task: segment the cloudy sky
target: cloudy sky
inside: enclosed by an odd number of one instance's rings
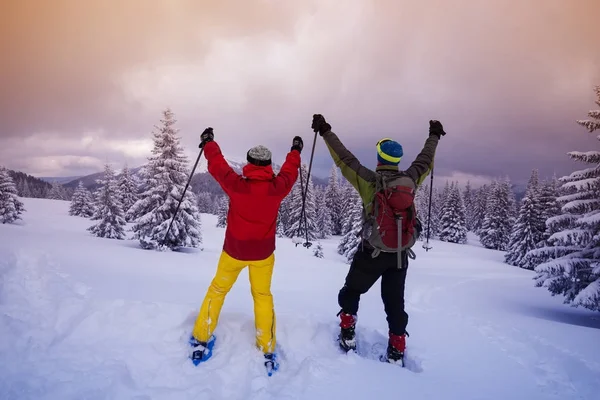
[[[273,149],[275,161],[283,159],[294,135],[304,136],[306,147],[304,157],[308,161],[313,135],[310,129],[312,113],[323,113],[344,142],[368,166],[375,167],[375,142],[382,137],[393,137],[405,147],[404,167],[418,153],[427,135],[428,119],[440,119],[448,132],[437,150],[438,175],[476,181],[506,174],[517,183],[525,181],[533,167],[545,175],[569,173],[575,166],[567,157],[567,151],[597,149],[598,140],[574,122],[595,108],[593,86],[600,85],[600,0],[427,0],[415,1],[393,0],[227,0],[213,1],[191,0],[54,0],[50,1],[8,0],[0,4],[0,164],[39,176],[72,176],[99,171],[103,163],[141,165],[151,149],[151,132],[165,106],[173,108],[187,153],[195,160],[199,135],[206,126],[212,126],[226,156],[242,159],[251,145],[263,144]],[[332,164],[319,137],[315,161],[317,174],[325,176]]]

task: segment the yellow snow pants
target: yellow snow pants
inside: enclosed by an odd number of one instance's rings
[[[265,353],[273,353],[276,345],[276,320],[273,299],[270,288],[275,258],[273,254],[266,259],[258,261],[241,261],[233,258],[223,251],[221,254],[216,273],[207,292],[203,302],[193,330],[193,335],[198,341],[207,342],[216,328],[221,310],[226,296],[236,281],[241,271],[247,266],[249,267],[249,277],[254,305],[256,336],[256,346]]]

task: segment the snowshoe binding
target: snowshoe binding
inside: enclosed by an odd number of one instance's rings
[[[196,339],[192,336],[190,338],[189,343],[192,348],[190,353],[190,357],[195,366],[197,366],[201,363],[206,361],[211,358],[213,349],[216,339],[216,338],[213,334],[207,342],[201,342]]]
[[[277,355],[274,353],[266,353],[264,356],[265,360],[264,364],[267,371],[268,376],[272,376],[274,372],[276,372],[279,368],[279,363],[277,359]]]
[[[356,351],[356,335],[355,330],[356,320],[356,316],[351,315],[341,311],[337,314],[340,318],[340,333],[338,339],[340,347],[344,352]]]

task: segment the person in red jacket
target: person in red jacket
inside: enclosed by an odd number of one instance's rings
[[[232,287],[241,271],[248,265],[251,288],[254,304],[257,347],[265,354],[265,365],[269,362],[272,369],[276,369],[277,363],[275,355],[276,337],[276,321],[272,296],[270,288],[275,259],[274,255],[277,219],[280,203],[290,192],[298,176],[303,145],[302,139],[297,135],[293,140],[292,146],[279,173],[275,175],[271,166],[271,153],[265,146],[257,146],[250,149],[247,154],[248,164],[243,167],[243,175],[237,174],[228,164],[215,140],[212,128],[207,128],[201,136],[201,145],[208,163],[208,171],[220,185],[229,198],[229,207],[224,244],[215,276],[208,289],[195,324],[190,343],[193,348],[191,357],[195,365],[210,358],[215,339],[214,333],[225,297]]]

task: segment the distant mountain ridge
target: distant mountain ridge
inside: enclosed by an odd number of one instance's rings
[[[51,184],[54,183],[65,184],[74,180],[81,178],[83,176],[73,176],[69,177],[39,177],[40,180],[47,182]]]
[[[20,195],[25,195],[25,197],[48,197],[53,185],[58,185],[57,190],[65,193],[66,199],[70,199],[70,197],[81,181],[85,187],[91,191],[95,191],[100,185],[96,182],[103,178],[103,172],[98,172],[82,176],[56,177],[34,177],[21,172],[13,171],[11,172],[17,183]],[[202,192],[209,193],[213,198],[224,194],[220,186],[208,172],[206,159],[203,157],[199,163],[191,182],[191,186],[194,193],[198,194]],[[233,170],[240,174],[247,163],[246,159],[232,158],[226,157],[226,160]],[[311,177],[315,186],[325,187],[328,183],[328,178],[321,178],[313,174]],[[134,168],[129,168],[134,178],[141,179],[140,171],[143,167],[139,166]],[[279,171],[281,165],[274,163],[272,166],[275,172]],[[121,176],[122,169],[116,169],[117,178]],[[190,169],[193,165],[195,160],[190,160]]]
[[[192,189],[194,193],[207,192],[214,196],[223,194],[221,187],[208,172],[206,160],[202,159],[197,168],[191,183]],[[74,177],[49,177],[39,178],[46,182],[56,182],[68,189],[73,190],[77,187],[80,181],[82,182],[85,187],[92,191],[98,188],[97,180],[102,178],[103,172],[98,172],[89,175]],[[226,158],[227,162],[237,173],[241,174],[244,166],[248,163],[244,160]],[[313,175],[312,178],[315,185],[320,186],[326,186],[329,179],[317,177]],[[134,177],[141,178],[140,173],[142,166],[133,168],[129,168]],[[274,163],[273,168],[276,172],[282,167],[278,164]],[[121,170],[118,170],[117,177],[121,175]],[[193,166],[194,159],[190,168]]]
[[[52,187],[51,183],[19,171],[8,170],[17,187],[18,193],[22,197],[45,198],[47,197]]]
[[[64,187],[75,189],[81,181],[86,188],[93,191],[99,187],[97,180],[102,179],[103,175],[103,172],[99,172],[88,175],[76,178],[63,184]],[[135,168],[129,168],[130,172],[135,176],[139,177],[139,173],[142,167],[137,167]],[[116,176],[121,177],[121,169]]]

